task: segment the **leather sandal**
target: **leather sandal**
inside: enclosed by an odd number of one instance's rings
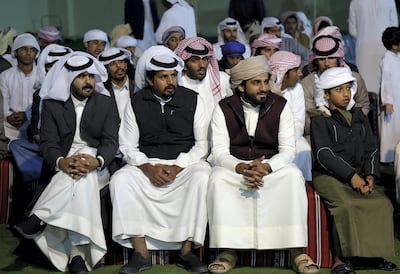
[[[297,256],[296,256],[294,260],[293,267],[294,271],[301,274],[314,274],[319,272],[320,267],[306,254],[301,254]]]
[[[235,267],[237,260],[237,256],[229,252],[223,251],[225,252],[220,253],[216,258],[210,265],[209,263],[208,270],[212,273],[219,274],[223,273],[227,273],[230,270]],[[213,269],[213,266],[221,266],[224,268],[222,269]]]

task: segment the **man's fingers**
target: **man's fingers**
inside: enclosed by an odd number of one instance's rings
[[[267,173],[263,170],[253,169],[251,170],[244,170],[243,174],[246,176],[253,176],[262,177],[266,175]]]

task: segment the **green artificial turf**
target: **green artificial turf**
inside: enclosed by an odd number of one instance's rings
[[[31,263],[25,260],[21,260],[15,255],[13,253],[19,243],[19,239],[15,237],[8,227],[7,225],[0,225],[0,273],[42,274],[49,273],[60,273],[50,266],[46,267]],[[295,273],[290,269],[266,267],[238,267],[228,272],[234,274],[272,273],[273,274]],[[151,269],[141,273],[148,274],[171,274],[188,273],[188,272],[174,265],[154,265]],[[400,233],[398,224],[399,220],[397,215],[396,236],[396,256],[392,258],[386,258],[400,266],[400,244],[399,240]],[[106,274],[113,273],[117,274],[121,265],[114,265],[110,266],[102,266],[92,271],[93,274]],[[385,273],[384,271],[362,270],[357,270],[357,273]],[[321,269],[320,274],[326,274],[330,273],[330,269]],[[36,249],[35,252],[39,252]]]

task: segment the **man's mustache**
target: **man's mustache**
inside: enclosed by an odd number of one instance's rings
[[[82,89],[93,89],[94,87],[92,85],[88,84],[84,86],[83,85]]]

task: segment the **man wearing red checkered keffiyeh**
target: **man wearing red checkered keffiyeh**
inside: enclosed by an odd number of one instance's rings
[[[355,91],[353,98],[354,102],[350,105],[355,105],[362,108],[363,113],[367,115],[369,111],[369,104],[368,91],[366,88],[365,83],[361,75],[351,67],[345,63],[344,56],[344,50],[342,36],[338,27],[334,26],[329,26],[319,31],[312,39],[312,48],[309,57],[309,68],[310,73],[301,80],[304,92],[306,113],[305,132],[306,136],[310,134],[310,121],[309,112],[317,108],[322,111],[326,111],[326,103],[323,97],[323,92],[319,84],[319,77],[326,69],[334,67],[349,67],[352,71],[353,78],[356,78],[357,88]]]
[[[182,77],[182,85],[196,91],[205,102],[211,115],[215,105],[223,98],[232,94],[229,84],[229,76],[225,73],[219,71],[218,63],[213,51],[212,45],[205,39],[201,37],[193,37],[181,41],[175,51],[176,54],[183,59],[185,63],[184,70],[184,74]]]
[[[295,132],[295,146],[296,152],[294,162],[302,172],[303,176],[306,181],[311,181],[312,177],[311,168],[312,168],[311,149],[310,145],[304,137],[305,113],[304,92],[299,80],[302,76],[300,68],[301,62],[301,57],[290,52],[286,51],[279,51],[273,54],[269,60],[269,64],[272,75],[277,76],[274,83],[277,89],[287,101],[288,105],[289,105],[293,115]]]
[[[273,34],[267,33],[263,33],[265,34],[261,34],[258,38],[254,40],[251,46],[252,48],[252,55],[255,56],[263,54],[268,60],[271,56],[271,55],[280,50],[281,46],[282,39],[277,37]]]

